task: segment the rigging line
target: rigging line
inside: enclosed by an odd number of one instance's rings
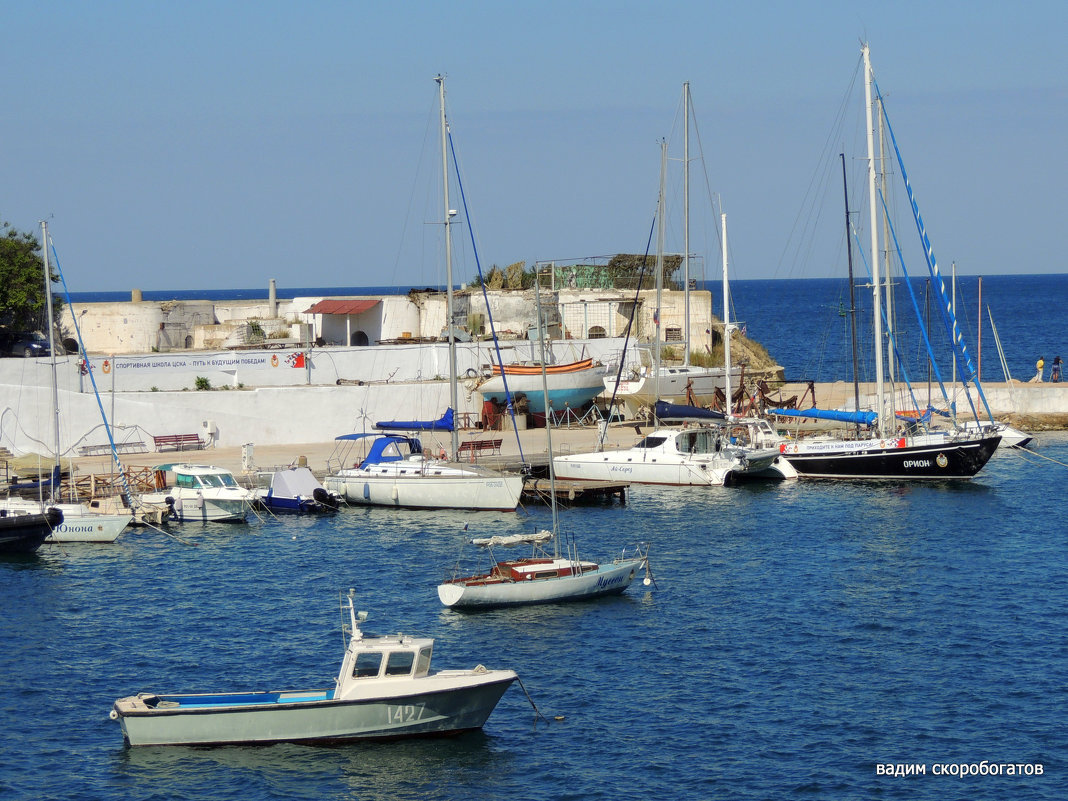
[[[515,411],[511,393],[508,385],[489,301],[485,278],[482,269],[475,239],[474,226],[471,220],[461,176],[453,138],[451,133],[451,129],[447,129],[447,137],[452,158],[454,170],[463,208],[476,265],[489,321],[498,363],[501,369],[501,376],[504,387],[506,402],[513,424],[521,463],[525,463],[525,457],[523,453],[521,439],[519,435],[519,428],[515,423]],[[448,325],[452,326],[452,321],[448,320]],[[551,452],[548,457],[553,458]],[[539,319],[539,331],[541,326]]]
[[[882,306],[880,310],[885,327],[885,334],[889,338],[891,346],[901,372],[901,377],[907,389],[914,408],[920,408],[913,389],[906,366],[897,345],[897,339],[894,334],[893,328],[889,323],[886,312],[886,307]],[[870,279],[874,281],[872,269],[865,256],[863,248],[857,236],[858,253]],[[856,229],[851,226],[852,233],[856,235]],[[881,343],[876,343],[876,348],[882,348]]]
[[[815,227],[812,217],[819,214],[823,204],[815,202],[818,187],[827,185],[834,152],[840,149],[836,146],[832,147],[831,143],[840,141],[847,110],[851,104],[857,82],[861,73],[862,57],[858,57],[857,63],[851,79],[841,98],[828,135],[802,198],[801,203],[776,265],[773,277],[778,277],[789,252],[793,253],[794,264],[802,260],[802,239],[810,242],[809,249],[814,238],[810,233]],[[803,262],[807,264],[809,254],[806,254]],[[791,242],[796,240],[797,244],[791,247]]]
[[[974,378],[974,383],[989,419],[994,419],[981,384],[976,375],[976,371],[952,310],[952,306],[921,216],[916,198],[906,171],[893,128],[889,120],[885,102],[877,83],[873,77],[873,83],[880,102],[881,114],[887,128],[897,159],[903,181],[913,213],[914,219],[930,274],[937,284],[942,298],[939,308],[948,333],[969,374],[961,377],[965,383]]]
[[[1068,463],[1046,456],[1026,447],[1018,446],[1010,449],[1010,450],[1016,452],[1016,456],[1032,464],[1021,452],[1049,461],[1064,467],[1068,467]]]
[[[608,406],[609,421],[611,421],[618,390],[625,363],[626,351],[637,310],[642,286],[648,266],[649,252],[659,213],[659,198],[657,204],[657,211],[654,215],[651,225],[644,254],[629,318],[624,333],[624,343],[620,355],[618,368]],[[598,450],[603,450],[608,427],[607,422],[599,431]]]
[[[79,343],[79,349],[93,388],[94,394],[105,428],[111,449],[112,457],[118,471],[125,494],[124,502],[132,509],[134,504],[134,499],[126,478],[125,470],[119,458],[111,426],[103,407],[93,371],[91,367],[78,322],[78,317],[72,313],[71,317]],[[51,235],[49,233],[47,246],[50,247],[69,307],[72,301]]]
[[[883,207],[886,223],[892,237],[898,262],[904,276],[904,281],[918,321],[922,321],[923,319],[902,252],[896,229],[889,215],[889,211],[881,191],[878,194]],[[929,359],[931,368],[948,408],[955,410],[955,404],[951,404],[947,394],[926,328],[921,322],[919,326]]]

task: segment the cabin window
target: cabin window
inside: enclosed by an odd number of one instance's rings
[[[238,485],[236,481],[232,475],[228,474],[220,474],[218,478],[222,486],[231,487],[237,487]]]
[[[206,487],[220,487],[224,485],[221,479],[218,475],[201,475],[199,478],[201,484]]]
[[[188,475],[178,474],[177,473],[175,483],[176,487],[181,488],[196,488],[196,485],[194,477]]]
[[[637,448],[644,448],[646,449],[655,448],[663,444],[667,438],[663,436],[647,436],[640,441],[634,446]]]
[[[415,655],[413,651],[395,651],[390,653],[387,662],[385,673],[388,676],[402,676],[410,674],[414,661]]]
[[[419,676],[425,675],[429,670],[432,652],[432,647],[428,647],[426,648],[420,649],[417,660],[415,674]]]
[[[356,663],[353,672],[354,678],[361,678],[376,677],[379,672],[382,660],[382,652],[362,652],[357,655]]]

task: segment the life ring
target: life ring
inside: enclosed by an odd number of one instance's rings
[[[469,368],[464,373],[465,377],[470,378],[478,378],[478,372],[473,368]]]

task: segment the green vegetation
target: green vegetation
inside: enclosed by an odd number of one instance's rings
[[[198,376],[195,380],[195,389],[199,391],[210,391],[212,388],[210,381],[207,377]]]
[[[6,222],[1,222],[0,229],[4,234],[0,237],[0,326],[11,332],[47,329],[46,297],[44,286],[44,263],[39,242],[33,234],[18,232]],[[53,295],[54,316],[57,321],[62,305],[61,300]],[[52,270],[51,279],[53,283],[59,280],[59,275]]]

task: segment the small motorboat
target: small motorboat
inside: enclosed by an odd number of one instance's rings
[[[276,514],[317,514],[335,512],[343,500],[338,494],[327,491],[307,467],[299,466],[281,469],[259,471],[256,476],[256,486],[252,488],[253,504]]]
[[[430,671],[434,639],[397,635],[364,637],[359,626],[368,615],[354,612],[352,589],[347,602],[351,633],[334,688],[199,694],[169,694],[142,693],[116,700],[109,717],[119,722],[127,745],[203,745],[279,743],[330,744],[358,740],[381,740],[405,737],[455,734],[481,728],[517,675],[513,670],[490,670],[480,665],[470,670]]]
[[[252,499],[251,491],[239,485],[231,471],[214,465],[182,464],[167,464],[156,467],[158,491],[143,494],[139,500],[142,505],[157,507],[165,503],[168,510],[168,517],[178,522],[245,522]],[[173,473],[175,479],[170,487],[165,486],[164,476],[168,472]]]

